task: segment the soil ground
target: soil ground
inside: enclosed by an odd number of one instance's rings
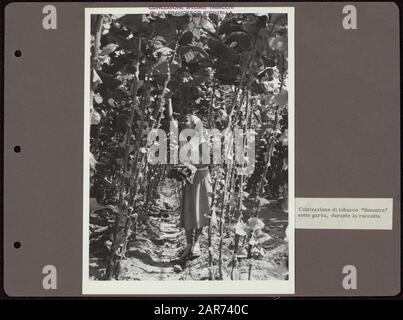
[[[180,195],[177,188],[173,187],[173,183],[164,183],[160,189],[160,198],[150,210],[148,214],[150,221],[149,225],[137,231],[135,237],[131,237],[127,252],[127,257],[122,264],[119,280],[209,280],[210,276],[207,238],[207,227],[203,232],[200,239],[201,247],[201,256],[180,260],[180,254],[186,243],[184,230],[179,228],[180,206]],[[277,200],[265,200],[259,213],[259,217],[265,224],[263,231],[270,237],[262,244],[263,252],[259,259],[251,260],[244,258],[239,258],[236,268],[232,271],[232,264],[234,231],[230,228],[225,228],[223,242],[223,280],[231,280],[231,272],[233,280],[257,280],[286,279],[288,275],[288,244],[286,240],[285,230],[288,224],[288,215],[282,208]],[[102,280],[105,272],[105,250],[92,243],[90,248],[90,279],[97,280]],[[219,245],[218,228],[214,225],[212,238],[213,250],[213,268],[214,278],[218,277],[218,249]],[[244,203],[246,216],[252,207],[252,201],[246,197]],[[99,233],[106,232],[106,227],[97,229]],[[98,237],[96,241],[101,241],[105,241],[106,237]],[[251,273],[249,274],[251,261],[252,261]],[[241,238],[240,244],[245,240]]]

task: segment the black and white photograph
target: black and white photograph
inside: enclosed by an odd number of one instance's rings
[[[87,8],[85,14],[85,96],[84,119],[83,294],[270,294],[294,293],[294,37],[294,8],[268,7],[231,8],[219,7],[149,7],[145,8]]]
[[[389,2],[113,2],[94,0],[86,2],[12,2],[3,7],[4,61],[3,296],[6,300],[59,298],[131,300],[136,313],[145,313],[149,319],[169,315],[179,319],[195,315],[239,315],[260,318],[268,300],[401,298],[401,242],[400,117],[401,105],[399,7]]]

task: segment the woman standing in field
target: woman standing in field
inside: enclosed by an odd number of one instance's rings
[[[184,185],[182,203],[180,226],[185,229],[187,244],[181,256],[182,260],[190,255],[197,256],[201,255],[200,244],[200,236],[204,227],[209,224],[210,208],[210,198],[212,190],[211,185],[211,179],[208,166],[209,162],[209,152],[207,146],[207,142],[203,136],[203,125],[201,120],[197,116],[187,114],[185,124],[186,129],[179,141],[182,141],[182,146],[180,150],[180,161],[192,171],[192,176],[187,179]],[[191,137],[189,142],[187,137]]]

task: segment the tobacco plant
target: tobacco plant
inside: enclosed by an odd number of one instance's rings
[[[90,175],[91,195],[105,210],[92,211],[91,217],[107,213],[112,237],[104,243],[109,253],[105,279],[119,278],[120,263],[125,259],[131,237],[140,226],[149,224],[148,212],[159,194],[155,191],[167,173],[167,165],[149,165],[147,158],[150,146],[147,141],[148,131],[161,128],[169,132],[169,121],[174,119],[181,123],[185,114],[194,113],[210,128],[232,131],[236,128],[255,130],[256,162],[254,172],[249,176],[237,174],[236,164],[227,163],[211,165],[213,191],[208,236],[210,279],[224,279],[223,252],[223,239],[229,233],[233,238],[233,250],[231,274],[233,280],[239,261],[247,259],[250,263],[249,274],[251,279],[253,259],[260,259],[263,253],[264,224],[258,215],[264,199],[283,199],[283,208],[287,201],[287,179],[288,59],[287,16],[280,14],[255,14],[195,15],[183,13],[174,15],[93,15],[91,22],[91,108]],[[253,209],[247,211],[243,201],[247,195],[252,200]],[[218,258],[214,255],[213,238],[218,238]],[[223,150],[223,157],[230,157],[229,150]],[[217,228],[212,220],[218,220]],[[245,156],[245,161],[252,161]]]

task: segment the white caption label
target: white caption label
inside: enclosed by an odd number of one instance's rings
[[[296,229],[350,229],[373,230],[392,230],[393,218],[393,198],[296,198],[295,202],[296,218]]]

